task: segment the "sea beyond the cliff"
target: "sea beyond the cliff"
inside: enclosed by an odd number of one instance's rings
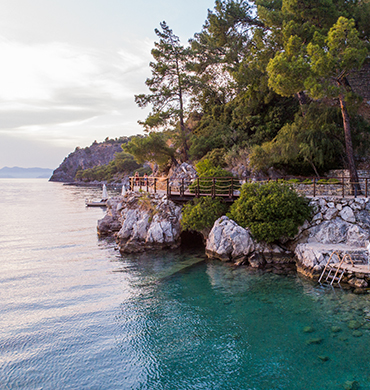
[[[96,233],[96,221],[104,216],[104,209],[84,207],[85,198],[100,198],[100,190],[96,188],[66,186],[41,179],[0,179],[0,267],[0,389],[148,389],[152,390],[183,389],[303,389],[307,390],[352,388],[370,389],[370,294],[356,295],[346,291],[321,286],[300,277],[294,272],[283,274],[269,273],[205,259],[203,248],[182,248],[178,250],[121,256],[115,249],[115,241],[107,239],[99,240]]]

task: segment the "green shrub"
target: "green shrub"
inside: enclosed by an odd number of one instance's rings
[[[199,232],[203,232],[210,230],[213,226],[214,222],[220,217],[226,214],[228,207],[223,201],[224,200],[218,198],[214,199],[210,197],[201,197],[192,201],[188,203],[183,207],[181,224],[183,230],[190,230]]]
[[[211,178],[219,178],[218,180],[216,179],[216,194],[228,194],[229,190],[231,187],[231,178],[234,178],[233,185],[235,191],[240,188],[239,181],[234,177],[232,173],[223,169],[219,166],[214,166],[212,162],[208,159],[203,159],[196,164],[196,169],[199,176],[199,189],[201,194],[211,194],[213,182]],[[195,193],[198,184],[196,180],[189,186],[189,190],[191,193]]]
[[[288,185],[274,182],[264,183],[266,184],[252,183],[248,183],[242,186],[240,197],[234,203],[231,207],[228,216],[241,226],[250,229],[256,240],[271,243],[281,238],[293,237],[298,231],[298,227],[303,224],[305,220],[309,218],[311,214],[311,209],[308,204],[308,200],[300,196]]]

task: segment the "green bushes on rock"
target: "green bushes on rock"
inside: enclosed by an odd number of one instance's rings
[[[188,203],[183,207],[181,225],[183,230],[190,230],[199,232],[204,235],[212,228],[215,221],[221,216],[226,214],[228,207],[220,198],[213,199],[210,197],[201,197],[192,201]]]
[[[288,185],[283,183],[270,182],[265,184],[255,183],[248,183],[242,186],[240,198],[231,206],[228,216],[241,226],[250,229],[257,241],[263,241],[269,243],[273,242],[281,238],[293,237],[298,231],[298,227],[303,224],[305,220],[309,218],[311,214],[311,209],[306,199],[300,196]]]

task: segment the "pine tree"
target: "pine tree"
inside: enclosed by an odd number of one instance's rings
[[[182,46],[179,39],[167,25],[165,22],[160,23],[161,31],[155,28],[155,33],[159,38],[159,42],[155,42],[155,46],[151,51],[154,61],[150,63],[152,74],[152,78],[148,78],[145,83],[150,90],[150,94],[141,94],[135,96],[135,101],[141,108],[152,104],[152,111],[144,122],[139,122],[148,130],[159,128],[165,128],[169,126],[179,126],[179,135],[184,162],[188,159],[187,133],[185,123],[186,99],[191,90],[192,84],[192,79],[191,74],[187,69],[187,61],[191,50]]]

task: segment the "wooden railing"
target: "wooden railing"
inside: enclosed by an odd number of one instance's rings
[[[233,199],[239,196],[239,190],[242,184],[249,182],[254,182],[263,183],[272,181],[283,182],[289,184],[299,193],[305,196],[312,197],[322,196],[349,197],[355,197],[362,196],[366,198],[370,195],[369,190],[370,178],[361,178],[358,183],[352,183],[348,177],[313,178],[301,177],[288,177],[276,179],[267,179],[248,178],[243,180],[231,177],[207,177],[197,178],[193,180],[179,179],[172,179],[164,177],[130,177],[130,190],[139,190],[154,193],[160,192],[165,193],[170,197],[191,198],[197,198],[203,196],[218,197]],[[355,184],[359,184],[360,192],[357,188]]]

